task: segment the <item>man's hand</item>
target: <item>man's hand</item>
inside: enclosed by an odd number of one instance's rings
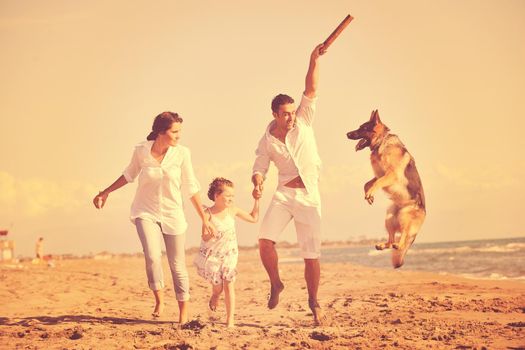
[[[309,98],[315,98],[318,84],[319,76],[319,67],[318,60],[319,56],[323,55],[326,51],[323,43],[318,44],[312,52],[310,58],[309,68],[308,69],[305,80],[305,86],[304,95]]]
[[[311,60],[317,60],[318,57],[326,53],[327,51],[328,50],[324,49],[324,44],[322,43],[318,45],[317,45],[311,54]]]

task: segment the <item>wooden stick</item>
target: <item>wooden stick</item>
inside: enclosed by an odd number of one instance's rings
[[[323,49],[326,50],[335,40],[340,34],[349,24],[353,19],[352,15],[347,15],[345,18],[323,43],[324,45]]]

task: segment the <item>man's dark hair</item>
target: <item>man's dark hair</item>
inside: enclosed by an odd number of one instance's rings
[[[271,108],[274,113],[277,113],[281,105],[294,103],[294,99],[289,96],[285,94],[279,94],[273,98],[271,105]]]

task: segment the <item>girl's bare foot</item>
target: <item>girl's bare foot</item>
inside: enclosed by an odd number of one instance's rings
[[[209,307],[211,311],[216,311],[218,306],[220,294],[212,294],[209,301]]]
[[[223,291],[223,284],[221,283],[222,284],[212,285],[212,294],[209,301],[209,306],[210,310],[215,311],[216,311],[219,301],[220,296]]]
[[[188,323],[188,319],[189,320],[187,313],[186,315],[180,314],[179,317],[179,324],[184,324]]]
[[[152,316],[156,318],[160,317],[163,312],[164,308],[164,303],[157,303],[155,306],[153,313],[152,311]]]
[[[312,312],[314,319],[314,324],[317,326],[321,326],[325,324],[327,320],[327,317],[321,308],[318,302],[316,301],[309,301],[309,306]]]

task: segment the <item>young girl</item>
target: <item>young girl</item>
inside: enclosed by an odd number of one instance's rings
[[[225,178],[215,178],[209,186],[208,196],[215,204],[205,210],[209,220],[216,228],[216,234],[203,234],[199,252],[194,262],[200,275],[212,284],[212,294],[208,304],[212,312],[216,310],[221,293],[224,289],[227,315],[226,323],[228,327],[234,327],[235,300],[234,283],[237,272],[236,267],[238,259],[238,247],[235,229],[235,216],[253,224],[258,221],[259,207],[259,196],[254,195],[254,205],[250,214],[233,205],[234,194],[233,183]]]

